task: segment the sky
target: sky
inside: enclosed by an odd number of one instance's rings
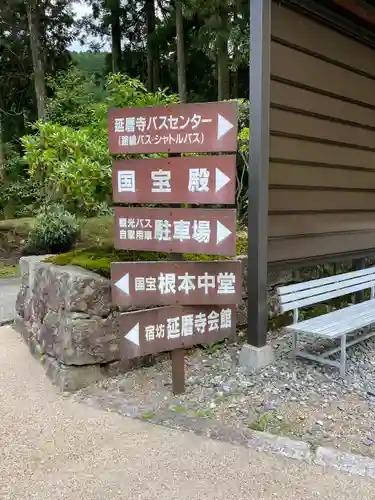
[[[73,5],[73,9],[77,16],[77,18],[79,18],[83,16],[91,13],[91,7],[85,4],[80,3],[76,1]],[[82,46],[78,40],[76,41],[75,41],[69,46],[69,50],[79,52],[84,51],[89,49],[89,45],[87,44]],[[87,37],[87,42],[95,41],[95,37]]]

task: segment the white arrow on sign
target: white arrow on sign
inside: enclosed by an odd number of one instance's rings
[[[220,114],[218,114],[218,122],[217,135],[217,139],[221,139],[226,133],[234,127],[235,126]]]
[[[136,345],[139,346],[139,323],[138,323],[125,335],[125,339],[126,339]]]
[[[231,234],[232,234],[232,231],[231,231],[219,221],[217,221],[217,234],[216,243],[219,244]]]
[[[114,283],[121,291],[128,295],[129,295],[130,291],[129,286],[129,273],[126,273],[121,279]]]
[[[216,170],[215,175],[216,173],[215,180],[215,192],[217,192],[229,182],[230,182],[231,179],[219,169],[217,167]]]

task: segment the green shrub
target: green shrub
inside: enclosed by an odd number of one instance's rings
[[[83,87],[78,85],[75,94],[60,89],[55,100],[49,101],[49,110],[53,119],[58,119],[62,122],[36,122],[32,127],[32,134],[24,136],[21,140],[24,150],[23,160],[27,166],[29,178],[42,184],[46,199],[51,202],[63,204],[68,211],[90,217],[109,213],[112,202],[112,158],[108,150],[108,109],[115,107],[130,107],[166,104],[177,101],[177,95],[169,95],[164,91],[149,93],[140,82],[120,75],[113,75],[108,78],[105,90],[105,100],[99,103],[92,102],[83,115],[82,112],[86,105],[80,108],[78,102],[84,102]],[[72,87],[78,76],[71,72],[67,76]],[[71,117],[71,108],[77,110],[77,116]],[[78,127],[79,123],[83,124],[87,122],[85,126]]]
[[[5,158],[4,164],[0,166],[2,181],[0,192],[0,218],[11,218],[16,217],[31,216],[36,214],[43,201],[43,190],[41,184],[29,177],[26,163],[23,160],[18,152],[8,144],[4,144]]]
[[[25,246],[24,253],[29,254],[60,253],[69,251],[79,238],[80,232],[80,224],[76,217],[72,214],[65,210],[63,206],[57,204],[55,205],[47,205],[43,207],[36,218],[34,226],[30,232]]]

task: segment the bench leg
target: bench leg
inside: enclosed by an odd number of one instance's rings
[[[297,332],[293,331],[292,334],[292,358],[295,359],[296,359],[296,355],[297,341]]]
[[[346,335],[342,335],[341,340],[340,360],[340,375],[344,378],[346,374]]]

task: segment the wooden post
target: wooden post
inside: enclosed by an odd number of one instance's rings
[[[172,389],[174,394],[180,394],[185,392],[185,370],[184,359],[185,349],[177,349],[172,351],[171,355],[172,361]]]
[[[271,28],[271,0],[250,0],[250,32],[249,125],[250,132],[249,145],[248,217],[248,274],[247,278],[248,296],[248,318],[247,341],[249,345],[260,347],[266,346],[267,341],[267,321],[268,317],[267,294],[268,237],[268,181],[269,159],[269,124],[270,102],[270,58]]]

